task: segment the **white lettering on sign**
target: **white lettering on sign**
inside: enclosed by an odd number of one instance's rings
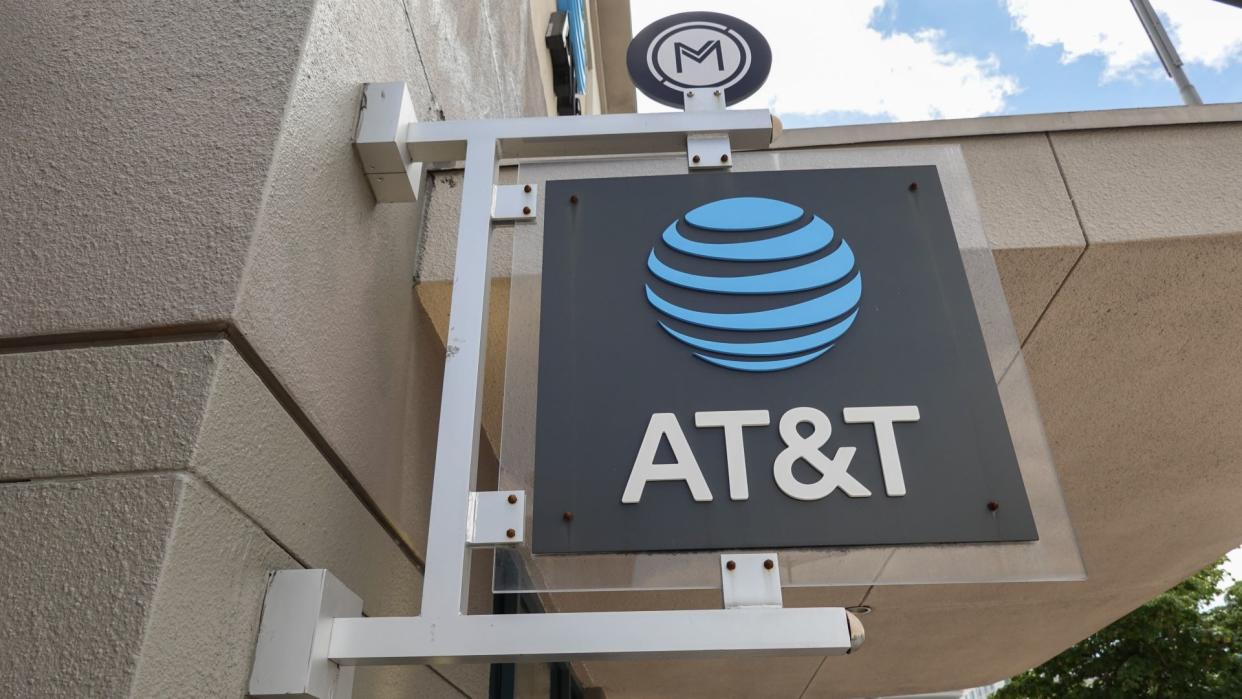
[[[838,449],[835,457],[830,458],[820,450],[831,436],[831,424],[826,414],[814,408],[800,407],[787,411],[781,419],[779,428],[782,439],[787,446],[778,455],[773,466],[773,474],[779,488],[787,495],[795,499],[807,501],[821,499],[829,495],[839,486],[849,497],[869,497],[871,492],[846,472],[856,451],[855,447],[842,447]],[[793,476],[793,465],[799,458],[821,473],[821,478],[813,484],[803,483]],[[809,437],[802,437],[796,428],[800,423],[810,423],[813,429]]]
[[[743,431],[742,427],[753,426],[766,426],[770,424],[769,412],[765,410],[729,411],[698,412],[694,416],[696,427],[723,427],[726,450],[726,459],[729,481],[730,498],[735,501],[746,501],[749,497]]]
[[[875,431],[886,492],[890,496],[904,496],[906,491],[893,424],[895,422],[917,422],[920,418],[918,406],[889,406],[887,407],[866,407],[844,408],[843,415],[846,423],[872,423]]]
[[[656,413],[651,417],[622,498],[623,503],[639,503],[647,481],[663,481],[682,480],[686,482],[695,501],[704,502],[711,501],[713,497],[675,415],[671,413]],[[667,439],[674,455],[674,464],[654,464],[655,456],[662,439]]]
[[[830,420],[821,410],[798,406],[786,412],[779,421],[779,432],[786,446],[777,456],[773,464],[773,476],[779,489],[790,498],[807,501],[825,498],[839,488],[850,498],[870,497],[873,493],[847,472],[857,449],[852,446],[840,447],[831,458],[823,450],[832,432]],[[713,498],[699,465],[675,415],[671,413],[658,413],[651,416],[621,500],[624,504],[640,503],[647,481],[685,481],[695,502],[710,502]],[[920,415],[917,405],[845,408],[843,414],[846,423],[870,423],[874,427],[886,495],[899,498],[907,493],[897,445],[894,422],[918,422]],[[743,428],[767,426],[771,423],[769,411],[764,410],[697,412],[694,424],[700,428],[723,428],[730,497],[735,502],[749,499]],[[793,466],[801,459],[821,474],[815,483],[804,483],[793,476]],[[672,451],[674,462],[665,464],[655,464],[656,451],[666,438]],[[805,422],[812,426],[810,434],[804,437],[797,428]]]

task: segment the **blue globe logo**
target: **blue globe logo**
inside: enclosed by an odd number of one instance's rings
[[[663,282],[696,292],[729,295],[758,295],[769,301],[762,309],[731,313],[709,312],[677,304],[661,296],[648,283],[646,293],[649,303],[665,317],[658,322],[670,336],[692,348],[697,358],[723,368],[751,372],[772,372],[803,365],[823,355],[848,331],[858,314],[863,282],[852,251],[844,239],[824,255],[836,240],[830,224],[794,205],[769,198],[737,197],[714,201],[685,213],[683,228],[678,220],[669,225],[647,259],[649,272]],[[725,262],[728,275],[704,275],[683,271],[687,257]],[[759,262],[806,260],[774,271],[748,273],[747,266]],[[759,239],[736,235],[786,228],[801,222],[800,227]],[[794,302],[782,295],[823,289],[808,299],[801,293]],[[767,339],[758,342],[745,336],[761,331]],[[701,328],[711,329],[706,338]]]

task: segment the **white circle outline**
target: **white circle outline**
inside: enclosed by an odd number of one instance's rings
[[[717,89],[726,90],[744,79],[747,75],[751,66],[753,51],[744,38],[738,32],[720,23],[703,20],[692,20],[675,25],[666,29],[652,39],[647,48],[647,62],[648,70],[654,78],[662,84],[672,89],[683,92],[695,89]],[[733,79],[722,84],[693,87],[684,87],[680,85],[670,83],[669,79],[655,67],[654,49],[670,34],[688,27],[692,25],[705,26],[713,28],[737,42],[743,50],[743,60],[742,65]]]

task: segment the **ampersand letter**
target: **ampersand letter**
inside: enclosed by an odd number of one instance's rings
[[[800,407],[788,410],[782,417],[779,424],[780,434],[787,447],[778,454],[773,467],[773,474],[779,488],[787,495],[795,499],[807,501],[822,499],[839,487],[850,497],[869,497],[871,492],[846,472],[856,451],[855,447],[840,447],[832,458],[821,451],[831,435],[831,425],[828,417],[816,408]],[[793,476],[793,464],[800,458],[821,473],[821,477],[817,482],[809,484],[801,482]],[[809,436],[803,437],[796,428],[803,422],[811,423],[813,430]]]

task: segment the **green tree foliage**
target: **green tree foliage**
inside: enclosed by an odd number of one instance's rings
[[[1042,665],[1015,678],[994,697],[1004,699],[1140,698],[1242,698],[1242,581],[1225,590],[1223,605],[1213,605],[1224,577],[1221,560]]]

